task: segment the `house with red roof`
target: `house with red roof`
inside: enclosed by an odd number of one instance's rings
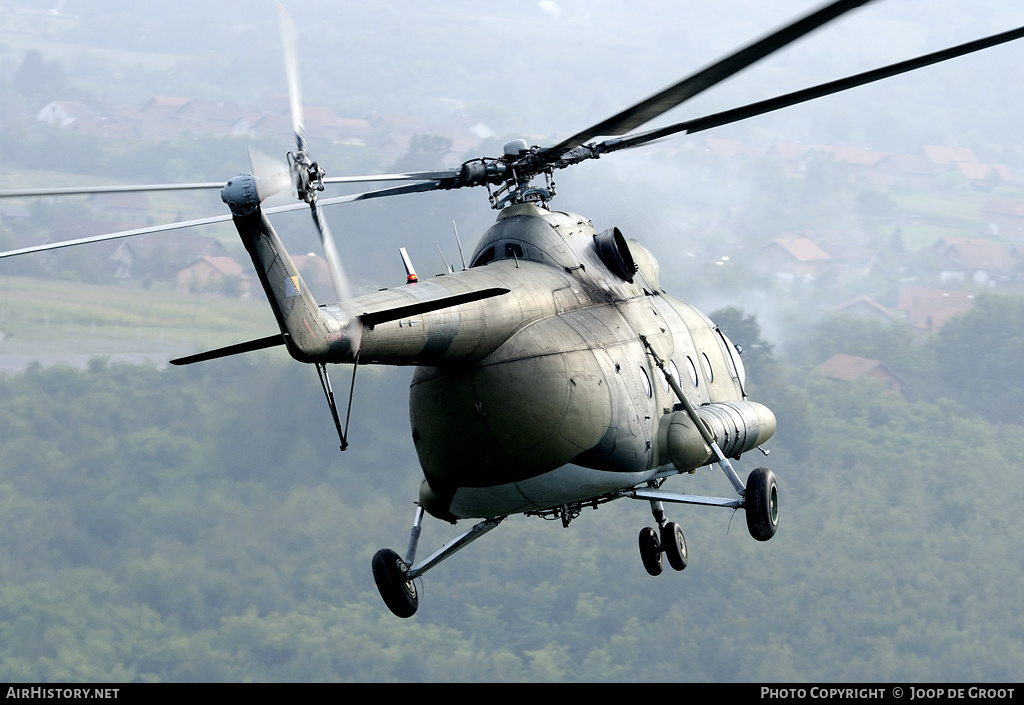
[[[998,281],[1006,281],[1014,277],[1021,263],[1020,254],[1010,247],[981,238],[966,238],[946,237],[938,241],[928,249],[928,254],[939,271],[943,282],[954,282],[970,281],[980,287],[994,287]]]
[[[780,237],[752,253],[755,268],[785,280],[801,279],[810,280],[820,274],[832,261],[831,256],[812,240],[806,237]]]
[[[872,318],[886,324],[902,320],[902,315],[883,306],[870,296],[866,295],[860,295],[831,307],[830,310],[835,312],[863,317]]]
[[[849,382],[859,380],[869,380],[879,383],[887,393],[899,393],[906,383],[888,365],[878,360],[860,357],[843,353],[839,353],[817,366],[814,371],[818,374],[835,380]]]
[[[1024,202],[999,199],[993,199],[985,203],[980,210],[980,216],[985,221],[989,234],[1008,239],[1024,241]]]
[[[206,255],[190,265],[180,270],[177,275],[177,286],[179,290],[193,292],[204,291],[229,293],[233,290],[239,293],[248,292],[250,285],[249,278],[242,266],[230,257]]]
[[[968,292],[918,287],[904,286],[899,289],[897,309],[906,314],[908,323],[917,333],[922,334],[938,329],[954,316],[970,311],[977,304],[974,294]]]

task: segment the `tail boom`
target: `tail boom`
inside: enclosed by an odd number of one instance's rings
[[[246,249],[249,253],[282,333],[291,357],[303,362],[351,362],[358,350],[358,322],[338,308],[332,307],[331,316],[319,307],[266,216],[258,209],[247,215],[234,215],[233,221]]]

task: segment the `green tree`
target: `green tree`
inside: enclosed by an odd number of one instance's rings
[[[411,138],[407,153],[394,164],[393,170],[397,172],[411,171],[438,168],[444,164],[443,157],[451,149],[452,143],[450,138],[426,134],[424,135],[415,135]]]
[[[755,315],[746,313],[741,309],[734,307],[728,307],[711,312],[710,317],[733,342],[742,349],[741,359],[749,376],[755,380],[766,374],[768,367],[774,363],[774,345],[761,337],[761,331]]]
[[[947,322],[927,346],[937,360],[931,382],[935,396],[950,395],[970,409],[993,421],[1018,424],[1024,422],[1024,386],[1019,383],[1024,362],[1024,299],[1005,296],[982,296],[974,309]]]
[[[25,97],[33,100],[40,105],[48,101],[63,99],[67,98],[66,94],[69,84],[65,71],[57,62],[46,62],[38,50],[31,49],[26,54],[13,75],[12,86],[18,93]]]
[[[869,317],[846,314],[834,314],[827,316],[814,327],[807,342],[796,356],[803,363],[812,366],[819,364],[838,353],[845,353],[884,362],[900,375],[908,378],[915,376],[915,370],[927,366],[927,351],[915,346],[911,330],[902,322],[885,323]]]

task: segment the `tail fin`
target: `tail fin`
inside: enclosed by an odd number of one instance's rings
[[[354,340],[350,328],[358,328],[358,321],[349,320],[341,311],[329,316],[319,307],[273,228],[259,207],[255,176],[245,175],[231,180],[222,192],[222,198],[231,207],[234,223],[245,247],[249,253],[292,357],[303,362],[338,362],[351,361],[358,349],[358,340]]]

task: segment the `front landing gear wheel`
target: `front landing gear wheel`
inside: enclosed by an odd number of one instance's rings
[[[748,530],[753,538],[760,541],[767,541],[775,535],[778,525],[779,501],[777,482],[774,473],[767,468],[762,467],[751,471],[747,481],[745,499],[745,508]]]
[[[681,527],[675,522],[667,522],[661,529],[661,547],[671,567],[678,572],[686,568],[688,561],[687,545]]]
[[[387,607],[397,616],[401,618],[407,618],[414,615],[418,607],[418,594],[413,581],[406,578],[408,567],[400,557],[392,549],[381,549],[374,556],[372,560],[372,571],[376,585]]]
[[[663,571],[663,564],[662,549],[657,532],[653,528],[646,527],[640,531],[639,538],[639,548],[643,564],[648,573],[653,576],[660,575]]]

